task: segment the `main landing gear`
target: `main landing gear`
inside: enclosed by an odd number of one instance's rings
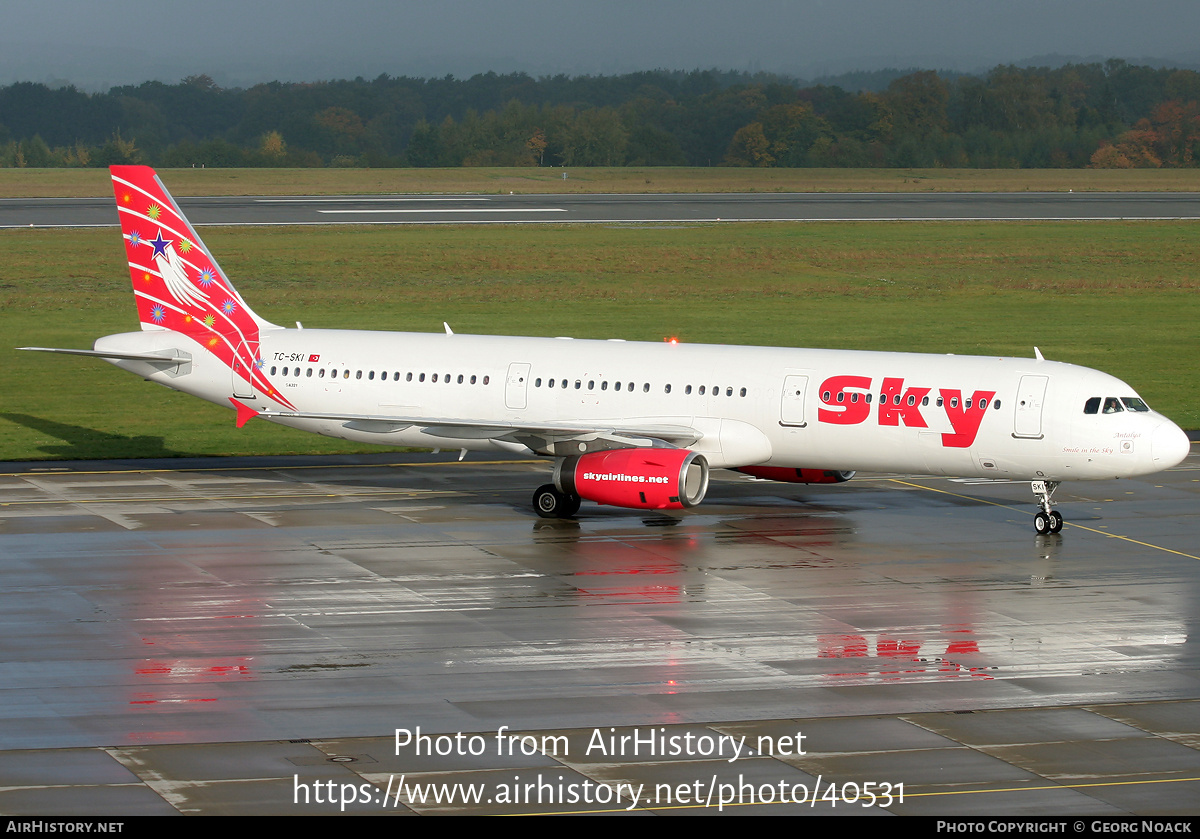
[[[1032,491],[1039,499],[1039,505],[1043,508],[1034,516],[1034,525],[1036,532],[1040,535],[1056,534],[1060,532],[1064,524],[1064,518],[1058,511],[1051,509],[1051,497],[1059,485],[1059,481],[1032,481],[1031,485]]]
[[[563,493],[553,484],[547,484],[539,487],[533,495],[533,506],[539,516],[545,518],[569,518],[577,513],[581,504],[581,498],[576,495],[570,495]]]

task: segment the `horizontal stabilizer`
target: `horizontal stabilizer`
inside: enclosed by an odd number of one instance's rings
[[[54,353],[109,359],[140,361],[172,365],[176,365],[191,361],[191,355],[175,351],[165,351],[161,353],[133,353],[61,348],[29,347],[19,347],[18,350]]]

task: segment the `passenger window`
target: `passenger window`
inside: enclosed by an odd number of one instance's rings
[[[343,379],[349,379],[350,375],[350,372],[348,368],[343,372]]]
[[[650,387],[649,383],[644,383],[643,388],[643,392],[648,393],[650,389]]]
[[[477,376],[475,375],[471,375],[470,380],[469,380],[471,385],[472,385],[476,384],[477,380]]]
[[[692,392],[692,387],[689,383],[689,385],[685,386],[685,395],[690,395]]]
[[[312,368],[307,368],[306,373],[306,377],[312,378],[312,372],[313,372]]]
[[[628,392],[632,392],[634,388],[634,384],[633,382],[629,382],[628,384],[627,382],[627,390]]]
[[[368,380],[374,380],[375,376],[375,372],[371,370],[368,374]]]
[[[485,375],[482,380],[484,385],[488,385],[490,381],[490,377],[489,375]]]
[[[462,384],[464,381],[464,376],[460,373],[457,377],[457,383]]]
[[[582,385],[580,380],[575,380],[574,387],[576,390],[580,389]]]
[[[272,375],[276,375],[277,368],[273,365],[270,370],[270,374]]]
[[[608,383],[606,380],[601,382],[601,389],[602,391],[606,391],[608,387]]]
[[[432,375],[431,379],[432,383],[437,383],[439,379],[439,374],[432,374]]]
[[[742,387],[740,391],[740,396],[742,397],[746,397],[747,393],[747,392],[746,388]],[[854,395],[857,397],[857,394]]]
[[[324,378],[325,376],[325,370],[324,368],[320,368],[318,372],[318,378]]]
[[[664,388],[664,392],[668,394],[671,393],[672,388],[671,384],[666,384]]]
[[[726,396],[730,397],[733,395],[733,391],[732,387],[727,387],[726,390]]]
[[[547,384],[549,388],[555,388],[556,380],[552,379],[552,378],[548,380]]]
[[[701,385],[698,391],[699,395],[705,395],[706,390],[705,386]],[[828,394],[826,394],[826,399],[828,398]]]

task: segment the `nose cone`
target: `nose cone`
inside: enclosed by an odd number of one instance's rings
[[[1171,421],[1165,421],[1154,430],[1151,437],[1151,447],[1154,466],[1158,469],[1167,469],[1180,463],[1186,458],[1190,451],[1190,443],[1185,433]]]

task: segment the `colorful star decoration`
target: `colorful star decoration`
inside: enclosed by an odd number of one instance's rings
[[[156,204],[151,204],[148,208],[146,213],[149,218],[156,220],[159,218],[162,212],[161,208]]]
[[[151,310],[151,318],[157,323],[162,323],[165,318],[165,308],[161,305],[155,305]]]
[[[172,240],[164,239],[160,229],[155,238],[148,243],[154,247],[153,257],[166,256],[166,248],[171,244]]]
[[[178,248],[179,252],[186,255],[193,249],[193,245],[190,241],[185,239],[181,239]]]
[[[231,298],[227,298],[221,305],[222,311],[227,315],[233,314],[237,308],[236,302]]]

